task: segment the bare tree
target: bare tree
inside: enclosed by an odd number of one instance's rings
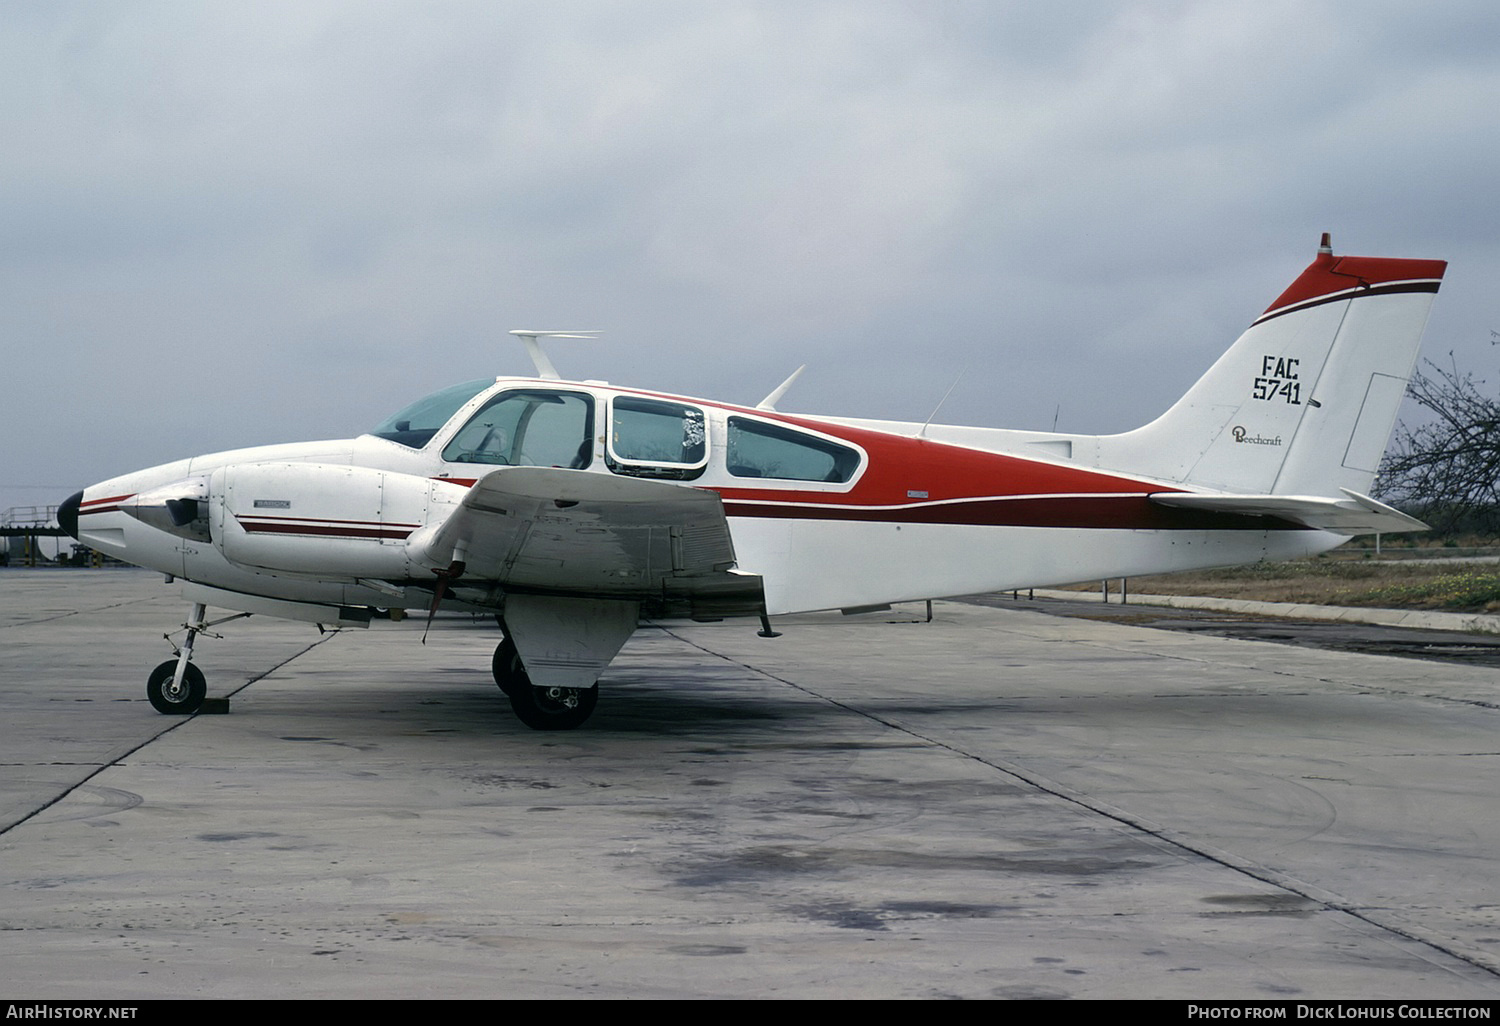
[[[1471,531],[1493,533],[1500,528],[1500,397],[1486,393],[1486,382],[1458,369],[1456,363],[1447,368],[1426,360],[1408,385],[1407,393],[1433,416],[1415,428],[1402,422],[1383,462],[1377,490],[1384,499],[1428,521],[1439,532]]]

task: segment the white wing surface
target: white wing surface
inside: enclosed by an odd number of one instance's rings
[[[558,468],[514,467],[495,470],[474,485],[454,513],[441,524],[415,532],[407,542],[409,553],[432,566],[461,562],[464,581],[496,581],[505,591],[642,601],[650,614],[666,615],[685,600],[694,607],[718,597],[756,612],[761,601],[759,577],[732,573],[736,558],[719,494],[686,485]]]

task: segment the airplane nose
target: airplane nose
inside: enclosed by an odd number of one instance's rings
[[[59,524],[66,532],[77,540],[78,536],[78,518],[79,510],[84,494],[82,490],[69,497],[60,504],[57,511],[57,519]]]

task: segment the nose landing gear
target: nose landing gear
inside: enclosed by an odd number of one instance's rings
[[[180,659],[174,658],[161,663],[151,673],[147,682],[147,696],[153,707],[162,714],[190,714],[199,710],[206,696],[206,680],[202,672],[190,662],[184,666],[180,678],[178,674]]]
[[[190,662],[194,643],[198,635],[217,625],[237,619],[248,617],[251,613],[238,613],[212,622],[205,620],[206,606],[200,603],[194,603],[188,622],[184,624],[187,634],[182,647],[175,650],[175,657],[160,664],[152,671],[147,681],[147,698],[157,711],[167,715],[188,715],[199,711],[206,697],[206,679],[201,670]]]

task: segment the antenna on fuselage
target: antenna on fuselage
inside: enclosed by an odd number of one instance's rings
[[[561,376],[542,349],[538,339],[547,338],[597,339],[600,332],[596,330],[562,331],[538,331],[523,329],[513,329],[509,333],[520,338],[523,342],[540,378],[554,380],[559,380]]]
[[[924,437],[927,429],[930,425],[945,402],[962,378],[964,372],[961,372],[939,401],[937,405],[918,431],[914,437]]]
[[[775,403],[778,402],[806,368],[806,364],[800,366],[794,371],[775,389],[756,405],[756,409],[775,412]]]

